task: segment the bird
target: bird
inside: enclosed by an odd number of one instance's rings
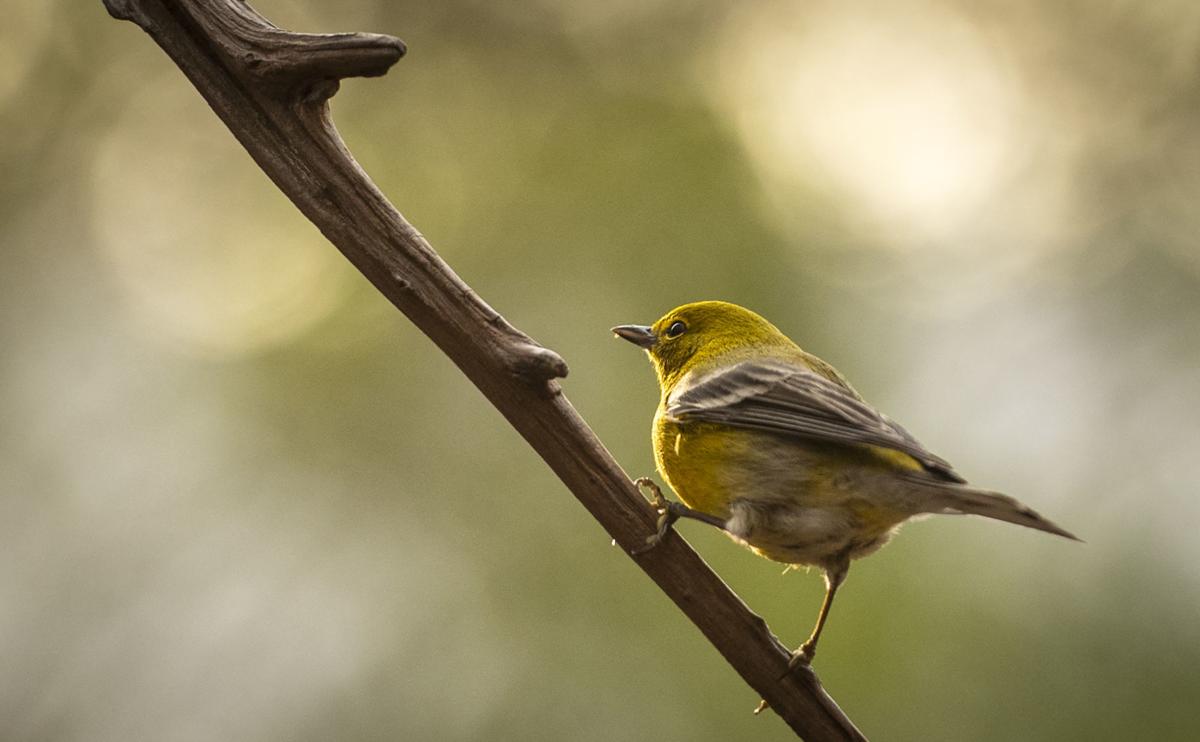
[[[691,518],[715,526],[762,557],[788,565],[820,568],[825,578],[825,593],[812,633],[789,658],[788,672],[811,663],[837,591],[847,577],[851,562],[880,550],[907,519],[930,514],[976,514],[1076,540],[1080,539],[1010,496],[972,487],[947,461],[933,454],[901,426],[871,406],[832,365],[803,350],[774,325],[749,309],[725,301],[700,301],[677,306],[651,325],[619,325],[611,332],[648,352],[662,393],[651,427],[656,469],[680,501],[667,501],[652,479],[640,478],[636,483],[651,489],[652,501],[660,515],[657,530],[635,554],[651,550],[669,534],[678,518]]]

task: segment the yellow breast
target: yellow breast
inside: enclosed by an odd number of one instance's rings
[[[729,518],[729,501],[736,493],[726,480],[730,463],[743,452],[746,445],[745,432],[708,424],[691,424],[686,427],[656,416],[653,435],[654,450],[657,468],[668,484],[688,507],[722,518]]]

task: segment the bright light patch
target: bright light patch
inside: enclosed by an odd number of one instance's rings
[[[1016,154],[1016,126],[1023,108],[1019,92],[985,42],[964,20],[930,5],[917,15],[887,6],[874,6],[869,14],[854,8],[756,5],[733,28],[726,44],[719,103],[733,121],[760,169],[778,185],[818,185],[889,230],[899,230],[913,241],[941,237],[971,216],[1002,182]]]

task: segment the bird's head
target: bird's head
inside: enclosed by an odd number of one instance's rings
[[[654,363],[661,389],[668,392],[681,377],[690,371],[723,365],[748,358],[776,355],[788,355],[799,351],[797,347],[773,325],[761,316],[738,305],[721,301],[702,301],[683,305],[672,310],[651,325],[621,325],[611,329],[616,335],[645,349]]]

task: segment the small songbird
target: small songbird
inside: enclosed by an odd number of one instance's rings
[[[812,634],[793,655],[788,668],[811,662],[835,594],[846,577],[850,562],[880,549],[909,517],[932,513],[981,515],[1079,540],[1012,497],[971,487],[946,461],[929,452],[903,428],[871,407],[831,365],[801,349],[766,319],[742,307],[717,300],[680,305],[650,326],[621,325],[611,331],[647,351],[658,377],[662,397],[653,421],[652,442],[658,471],[684,504],[664,501],[656,489],[655,503],[661,514],[658,533],[648,539],[648,549],[662,540],[679,517],[693,518],[717,526],[761,556],[790,565],[816,566],[824,571],[827,590]]]

